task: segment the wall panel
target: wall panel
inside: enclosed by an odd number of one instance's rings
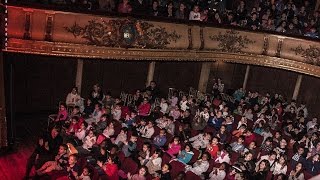
[[[13,72],[13,87],[14,85],[13,104],[16,112],[35,112],[52,110],[56,107],[59,101],[64,101],[68,93],[74,85],[76,70],[76,61],[70,60],[59,57],[37,56],[20,54],[6,53],[5,55],[6,69],[6,80],[10,81],[9,69],[12,62]],[[6,90],[10,90],[8,88],[9,83],[7,81],[6,86]]]
[[[104,92],[109,91],[115,96],[119,95],[121,91],[133,92],[135,89],[144,88],[147,74],[148,66],[148,62],[133,61],[118,61],[84,60],[83,78],[82,91],[83,97],[88,97],[93,85],[96,83],[100,84]]]
[[[293,98],[292,97],[296,81],[298,74],[293,72],[271,68],[256,66],[251,66],[250,71],[247,88],[247,90],[251,90],[258,91],[262,93],[270,92],[271,93],[278,93],[283,95],[289,99]]]
[[[167,95],[168,91],[168,88],[172,87],[183,91],[188,92],[190,87],[196,88],[197,90],[200,74],[202,62],[156,62],[155,72],[154,79],[158,84],[160,88],[163,95]]]

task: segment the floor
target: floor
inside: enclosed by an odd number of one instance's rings
[[[0,180],[20,180],[24,178],[25,172],[25,166],[28,158],[32,153],[34,149],[34,145],[38,135],[45,131],[47,121],[48,113],[43,113],[41,114],[37,114],[36,117],[32,114],[20,114],[16,115],[16,121],[15,125],[16,129],[15,143],[12,147],[5,149],[0,150]]]

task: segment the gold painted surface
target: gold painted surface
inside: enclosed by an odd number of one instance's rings
[[[131,22],[137,22],[138,20],[130,18],[123,17],[119,18],[77,13],[26,8],[9,6],[8,11],[9,16],[8,33],[9,40],[7,51],[14,52],[20,52],[73,57],[85,57],[92,58],[138,60],[140,59],[149,60],[175,60],[210,61],[214,60],[223,61],[233,61],[238,63],[251,64],[274,67],[299,72],[316,76],[320,76],[318,64],[310,60],[310,56],[319,57],[313,53],[318,53],[320,42],[258,32],[252,32],[237,30],[234,36],[222,41],[217,38],[213,38],[227,33],[230,29],[210,27],[201,27],[197,25],[178,24],[174,23],[139,20],[140,22],[152,25],[156,29],[162,29],[154,44],[149,44],[149,46],[138,46],[133,43],[128,46],[136,49],[128,48],[130,49],[117,48],[125,46],[111,46],[101,43],[94,43],[89,44],[88,40],[82,36],[76,36],[66,29],[73,27],[76,24],[82,28],[86,27],[90,21],[102,22],[127,20]],[[45,36],[46,18],[49,14],[54,16],[52,30],[52,42],[45,42]],[[26,13],[31,13],[31,37],[30,41],[22,40],[25,29],[25,17]],[[220,43],[228,43],[229,40],[239,43],[244,43],[240,50],[228,52]],[[153,45],[171,36],[167,35],[174,32],[180,37],[173,40],[168,40],[164,45],[158,46]],[[104,32],[119,33],[119,27],[116,31],[113,27],[106,27]],[[154,32],[144,28],[143,33]],[[265,42],[266,37],[268,40],[266,49]],[[137,32],[138,30],[137,26],[133,26]],[[280,49],[279,44],[282,40],[282,45]],[[150,39],[149,36],[143,39]],[[294,51],[297,47],[299,51]],[[189,29],[192,29],[189,35]],[[140,42],[141,39],[135,40]]]

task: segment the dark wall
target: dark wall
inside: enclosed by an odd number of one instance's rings
[[[104,92],[109,91],[115,96],[119,96],[121,91],[132,92],[136,89],[144,88],[148,71],[148,67],[149,63],[144,61],[121,61],[99,60],[85,60],[83,70],[82,93],[82,97],[88,97],[93,85],[97,83],[100,84]]]
[[[212,91],[212,87],[214,83],[214,79],[221,78],[223,82],[225,85],[225,89],[226,91],[231,90],[231,91],[237,89],[242,86],[246,70],[246,65],[240,64],[236,64],[220,62],[215,62],[213,63],[212,64],[212,68],[210,73],[208,82],[207,91],[210,92]]]
[[[298,73],[283,70],[258,66],[251,66],[247,86],[247,90],[253,90],[258,91],[262,93],[264,93],[268,92],[273,94],[276,93],[282,94],[290,100],[292,97],[298,75]]]
[[[299,93],[298,100],[300,102],[307,102],[307,105],[309,112],[310,113],[319,117],[320,113],[319,114],[320,100],[320,93],[319,95],[320,87],[320,79],[315,77],[304,75],[302,79],[301,85]]]
[[[55,109],[59,101],[65,100],[68,91],[74,86],[76,70],[75,71],[76,61],[71,60],[59,57],[37,56],[26,55],[22,54],[10,53],[4,55],[6,74],[6,91],[9,91],[10,71],[10,65],[12,62],[13,76],[13,106],[16,112],[34,112],[45,111]],[[8,97],[6,100],[9,101]]]
[[[190,87],[196,88],[197,90],[200,74],[202,62],[156,62],[155,70],[154,79],[158,84],[160,88],[163,95],[167,95],[168,93],[168,89],[171,88],[175,88],[183,91],[188,92]]]

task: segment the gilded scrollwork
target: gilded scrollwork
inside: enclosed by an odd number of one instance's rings
[[[248,48],[246,47],[248,46],[246,45],[255,43],[255,41],[251,40],[245,35],[240,35],[240,33],[234,30],[228,30],[224,33],[221,33],[220,31],[218,35],[215,35],[208,37],[212,40],[217,41],[219,42],[218,47],[220,51],[225,52],[238,53],[242,53],[242,49]]]
[[[87,40],[89,45],[105,46],[110,47],[130,47],[145,48],[160,49],[165,47],[172,42],[175,42],[182,37],[175,32],[177,31],[169,32],[163,27],[159,26],[154,26],[154,24],[130,19],[122,19],[103,21],[99,21],[94,19],[89,21],[87,25],[81,26],[75,22],[74,26],[68,27],[64,27],[68,32],[73,34],[76,38],[81,37]]]
[[[291,50],[295,52],[296,55],[301,55],[301,57],[303,57],[306,62],[312,64],[316,65],[320,65],[320,48],[314,45],[309,45],[309,48],[304,49],[301,44],[295,48],[291,48]]]

